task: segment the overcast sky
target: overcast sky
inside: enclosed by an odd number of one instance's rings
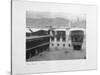
[[[26,25],[27,27],[36,28],[49,28],[47,27],[51,26],[55,28],[63,28],[68,27],[71,23],[71,26],[74,26],[79,27],[77,26],[81,27],[79,26],[84,27],[86,26],[85,19],[86,21],[86,14],[78,14],[80,13],[75,14],[69,13],[56,12],[50,13],[52,12],[40,12],[26,11]],[[34,28],[33,30],[35,30]],[[78,23],[75,23],[76,22]]]
[[[78,18],[81,19],[86,19],[86,14],[78,14],[80,13],[76,14],[68,13],[57,12],[53,13],[49,12],[36,12],[30,11],[26,11],[26,17],[29,18],[54,18],[59,17],[66,18],[72,20],[74,20]]]

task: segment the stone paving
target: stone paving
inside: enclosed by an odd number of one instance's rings
[[[43,52],[40,54],[36,56],[34,56],[26,61],[41,61],[54,60],[66,60],[79,59],[86,59],[86,51],[87,50],[83,49],[81,51],[70,49],[64,48],[60,49],[56,48],[52,48],[54,49],[51,49],[48,51]]]

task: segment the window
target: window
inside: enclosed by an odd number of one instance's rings
[[[84,35],[83,31],[75,30],[77,31],[72,31],[71,34],[71,38],[72,42],[83,42]]]
[[[70,44],[67,45],[70,47]]]
[[[53,37],[55,35],[55,31],[52,31]]]
[[[54,46],[54,44],[51,45]]]
[[[54,37],[52,35],[51,40],[52,41],[54,41]]]
[[[56,45],[59,46],[59,44]]]
[[[63,47],[65,47],[65,44],[63,44]]]
[[[64,41],[66,41],[66,37],[62,37],[62,41],[66,42]]]
[[[60,37],[57,37],[57,41],[60,41]]]
[[[61,41],[59,40],[62,39],[62,41],[66,41],[66,32],[64,31],[57,31],[57,36],[56,34],[57,40],[57,41]]]

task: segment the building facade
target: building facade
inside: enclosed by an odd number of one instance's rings
[[[61,49],[64,48],[70,49],[68,48],[73,49],[72,43],[70,35],[70,32],[74,30],[73,29],[67,28],[63,28],[61,29],[52,29],[50,32],[50,37],[51,35],[50,40],[50,48],[56,48],[59,50],[63,50]],[[84,33],[83,41],[82,45],[82,48],[86,48],[86,37],[85,34],[86,36],[85,32],[85,30],[84,32],[81,28],[80,31],[81,29]],[[74,29],[77,30],[79,29]],[[52,50],[53,49],[51,49],[51,50]]]
[[[50,32],[50,37],[51,35],[50,40],[50,48],[60,48],[58,49],[63,48],[68,48],[69,44],[68,46],[68,39],[69,33],[69,29],[68,29],[62,28],[64,29],[54,29],[51,31]]]

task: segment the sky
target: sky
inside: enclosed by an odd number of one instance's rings
[[[66,13],[62,12],[64,13],[60,12],[52,12],[54,13],[48,12],[40,12],[26,11],[26,25],[27,27],[36,28],[48,28],[48,26],[51,26],[55,28],[65,28],[69,26],[69,23],[73,23],[72,25],[77,27],[78,25],[79,24],[82,24],[80,25],[79,26],[80,27],[81,26],[85,27],[87,25],[82,25],[86,23],[85,22],[81,22],[81,21],[86,20],[86,14],[76,14]],[[80,23],[74,23],[76,22],[77,22],[79,18],[80,22]]]
[[[36,12],[30,11],[26,11],[26,17],[29,18],[54,18],[59,17],[66,18],[72,20],[74,20],[78,18],[81,19],[86,19],[86,14],[74,14],[61,12],[57,12],[53,13],[49,12]]]

